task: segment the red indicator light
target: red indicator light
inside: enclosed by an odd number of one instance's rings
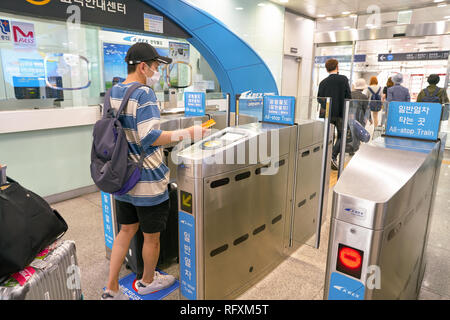
[[[340,262],[346,267],[352,269],[360,268],[362,259],[360,253],[357,251],[348,247],[345,247],[340,250],[339,255]]]

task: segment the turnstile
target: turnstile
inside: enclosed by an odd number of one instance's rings
[[[184,112],[180,113],[173,113],[163,114],[161,117],[160,129],[164,131],[172,131],[187,128],[192,126],[195,124],[200,124],[212,119],[217,123],[213,126],[215,130],[221,130],[227,127],[227,113],[219,111],[209,111],[203,116],[192,116],[188,117],[184,115]],[[173,163],[172,154],[172,150],[178,143],[172,143],[164,146],[164,160],[170,171],[170,181],[175,183],[176,179],[177,165]],[[241,114],[243,115],[239,115],[241,123],[249,123],[256,122],[258,118]]]
[[[293,234],[297,242],[306,241],[307,235],[313,235],[315,230],[314,212],[315,205],[301,207],[293,213],[294,202],[301,198],[307,198],[312,203],[314,198],[318,199],[321,162],[320,145],[323,141],[323,121],[304,121],[295,126],[261,123],[254,123],[226,128],[179,152],[177,177],[179,206],[180,268],[180,290],[182,298],[193,299],[231,299],[237,297],[267,274],[286,257],[286,253],[292,246]],[[296,175],[297,162],[302,152],[309,151],[311,156],[299,175]],[[309,183],[316,178],[318,183]]]
[[[388,137],[381,137],[366,145],[362,145],[360,149],[349,163],[334,188],[332,216],[324,295],[324,299],[337,299],[341,300],[354,299],[416,299],[420,290],[426,263],[425,253],[436,187],[445,144],[446,134],[441,134],[438,142],[429,142]]]

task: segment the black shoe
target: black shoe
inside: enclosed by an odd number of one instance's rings
[[[338,170],[338,167],[337,160],[333,159],[331,161],[331,166],[332,170]]]

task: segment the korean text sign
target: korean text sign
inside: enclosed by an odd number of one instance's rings
[[[442,105],[435,103],[425,103],[403,102],[390,102],[386,130],[386,135],[429,140],[436,140],[438,137]]]
[[[101,192],[102,202],[102,208],[104,228],[105,243],[108,248],[112,250],[114,239],[115,238],[114,229],[113,218],[112,197],[109,193]]]
[[[185,115],[188,116],[204,116],[205,114],[205,105],[206,107],[205,93],[201,92],[186,92],[185,95]]]
[[[269,122],[283,124],[293,125],[295,120],[295,97],[285,96],[264,96],[263,115],[263,122]]]
[[[196,274],[195,231],[195,220],[193,215],[180,211],[179,212],[179,235],[180,257],[180,286],[181,294],[186,298],[190,300],[197,300],[196,287]]]

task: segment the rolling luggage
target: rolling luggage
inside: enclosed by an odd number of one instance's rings
[[[20,272],[13,275],[6,281],[0,284],[0,300],[82,300],[79,266],[77,262],[75,242],[68,240],[55,243],[42,252],[34,259],[30,265]]]
[[[169,265],[177,259],[179,255],[178,248],[178,208],[177,189],[172,183],[169,187],[169,210],[170,210],[165,231],[161,232],[160,237],[160,253],[157,267],[161,268]],[[143,261],[142,257],[143,237],[142,231],[138,230],[138,231],[131,241],[129,249],[125,258],[126,267],[136,274],[137,279],[141,279],[143,272]],[[119,226],[118,225],[120,231],[120,224]]]

